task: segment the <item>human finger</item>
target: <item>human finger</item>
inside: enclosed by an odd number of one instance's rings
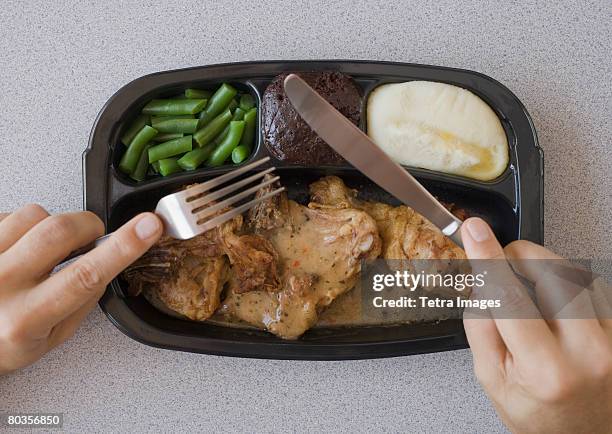
[[[25,276],[35,281],[47,274],[63,259],[73,251],[90,243],[104,234],[104,225],[96,215],[90,212],[79,212],[56,215],[46,218],[29,231],[4,253],[5,267],[12,275]]]
[[[151,213],[144,213],[134,218],[119,229],[106,241],[94,249],[49,278],[32,290],[28,305],[32,328],[35,332],[43,333],[75,312],[93,298],[97,300],[102,294],[110,281],[150,248],[155,243],[162,233],[162,224],[158,217]]]
[[[4,252],[13,245],[31,229],[40,222],[49,216],[49,213],[39,205],[35,204],[29,204],[17,210],[11,214],[4,214],[0,215],[0,254]]]
[[[542,361],[543,353],[553,354],[555,343],[554,337],[548,326],[541,318],[537,309],[505,260],[504,252],[488,224],[479,218],[470,218],[463,223],[461,235],[466,253],[473,268],[473,273],[479,273],[486,274],[485,285],[481,288],[473,288],[473,291],[484,293],[480,297],[493,298],[499,301],[501,308],[491,308],[491,315],[502,339],[508,349],[514,357],[523,359],[527,362],[535,362]]]
[[[592,282],[593,293],[591,297],[597,313],[599,320],[610,339],[612,339],[612,284],[605,281],[600,275]]]
[[[548,311],[550,316],[547,320],[552,326],[551,328],[558,337],[563,347],[572,350],[576,354],[587,354],[597,347],[604,347],[609,345],[608,338],[597,316],[588,290],[582,287],[573,284],[551,273],[547,273],[539,278],[535,286],[538,303],[544,310]]]
[[[503,370],[504,362],[507,353],[507,349],[500,335],[496,325],[490,315],[472,315],[465,309],[463,320],[464,328],[473,356],[474,370],[480,382],[487,386],[491,386],[501,379]]]
[[[612,307],[605,293],[605,289],[612,290],[604,285],[596,284],[598,276],[573,264],[543,247],[536,244],[524,241],[516,241],[506,247],[505,251],[514,269],[529,280],[534,282],[538,304],[546,319],[552,324],[554,329],[566,339],[570,339],[578,346],[584,345],[584,336],[591,336],[602,335],[598,327],[612,328]]]

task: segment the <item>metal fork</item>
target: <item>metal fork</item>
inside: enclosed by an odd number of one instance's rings
[[[275,176],[254,186],[210,206],[206,205],[240,189],[250,184],[275,170],[274,166],[218,190],[208,193],[212,189],[218,187],[252,169],[268,161],[270,157],[266,157],[205,182],[176,193],[165,196],[158,202],[155,212],[164,222],[167,235],[177,239],[188,239],[207,231],[231,219],[267,199],[283,191],[285,187],[280,187],[248,202],[217,215],[215,214],[253,194],[265,187],[278,181],[279,177]]]
[[[268,156],[254,162],[179,192],[167,195],[160,199],[156,207],[155,212],[164,223],[164,233],[171,237],[183,240],[192,238],[218,226],[244,212],[265,200],[270,198],[285,190],[284,186],[280,187],[259,197],[233,208],[228,207],[244,199],[265,187],[278,181],[279,177],[275,176],[237,193],[212,205],[206,206],[212,202],[223,198],[262,178],[276,169],[271,167],[248,177],[213,191],[210,191],[269,161]],[[64,261],[68,261],[89,251],[103,242],[113,234],[111,233],[97,239],[90,245],[72,252]]]

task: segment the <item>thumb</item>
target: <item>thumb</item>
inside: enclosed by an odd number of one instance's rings
[[[489,292],[492,288],[503,287],[508,284],[516,286],[518,282],[506,259],[504,251],[489,225],[483,220],[479,218],[469,218],[461,225],[461,234],[466,254],[469,260],[474,273],[481,273],[487,276],[487,285],[479,289],[473,288],[472,296],[484,296],[485,290]]]
[[[546,322],[542,320],[540,313],[524,287],[517,278],[506,260],[504,252],[488,224],[478,218],[470,218],[462,224],[461,233],[466,253],[472,266],[472,271],[486,276],[485,285],[479,288],[474,286],[471,298],[498,300],[500,305],[489,310],[491,318],[479,320],[475,318],[474,309],[464,310],[464,322],[467,338],[473,350],[475,362],[482,361],[498,366],[504,366],[498,362],[504,360],[505,347],[517,363],[525,362],[525,366],[533,366],[548,358],[554,350],[554,338]],[[494,373],[482,367],[482,363],[476,365],[492,378],[497,378]],[[485,355],[488,350],[492,355]]]
[[[498,241],[489,225],[482,219],[474,217],[468,219],[462,224],[461,233],[464,248],[469,259],[504,259],[505,257],[503,249]]]
[[[489,310],[492,318],[501,317],[513,317],[514,308],[510,314],[504,309],[514,307],[518,309],[529,303],[523,287],[517,279],[506,259],[504,251],[489,225],[483,220],[479,218],[469,218],[462,224],[461,231],[462,241],[474,275],[480,275],[484,280],[484,285],[473,285],[470,299],[497,300],[505,307]],[[478,308],[464,310],[464,318],[480,317],[482,313]]]
[[[475,372],[478,379],[488,391],[500,383],[502,369],[507,350],[499,331],[489,312],[466,308],[464,312],[464,329],[473,354]],[[487,268],[481,260],[486,259],[503,257],[503,251],[488,224],[479,218],[469,218],[461,225],[461,235],[466,254],[471,261],[473,274],[480,270],[477,268]],[[470,299],[486,298],[475,286],[473,287]]]

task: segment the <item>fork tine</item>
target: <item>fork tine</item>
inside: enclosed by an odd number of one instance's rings
[[[205,232],[233,218],[256,205],[265,200],[268,199],[285,190],[284,186],[279,188],[260,197],[252,200],[242,205],[232,209],[225,213],[215,217],[199,225],[198,230],[199,234]]]
[[[216,212],[228,206],[233,204],[246,197],[256,192],[262,188],[275,182],[280,178],[277,176],[265,181],[260,183],[229,198],[217,203],[213,206],[207,207],[202,210],[198,212],[192,209],[192,212],[196,214],[198,221],[208,216],[212,215]]]
[[[196,209],[214,200],[216,200],[225,196],[228,194],[233,192],[244,186],[249,184],[258,179],[263,177],[267,174],[275,170],[275,167],[272,167],[257,173],[240,181],[239,181],[221,189],[217,190],[202,197],[189,202],[188,203],[192,210]]]
[[[265,163],[270,160],[270,157],[265,157],[247,165],[238,168],[205,182],[196,185],[183,191],[179,192],[182,197],[186,199],[203,193],[210,189],[218,186],[248,171]]]

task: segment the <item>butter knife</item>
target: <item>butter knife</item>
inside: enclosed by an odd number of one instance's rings
[[[315,91],[296,74],[289,74],[284,81],[284,91],[296,110],[310,127],[341,156],[375,183],[405,204],[409,206],[429,220],[458,245],[462,247],[460,232],[461,221],[451,213],[410,174],[402,167],[394,161],[363,132]]]

